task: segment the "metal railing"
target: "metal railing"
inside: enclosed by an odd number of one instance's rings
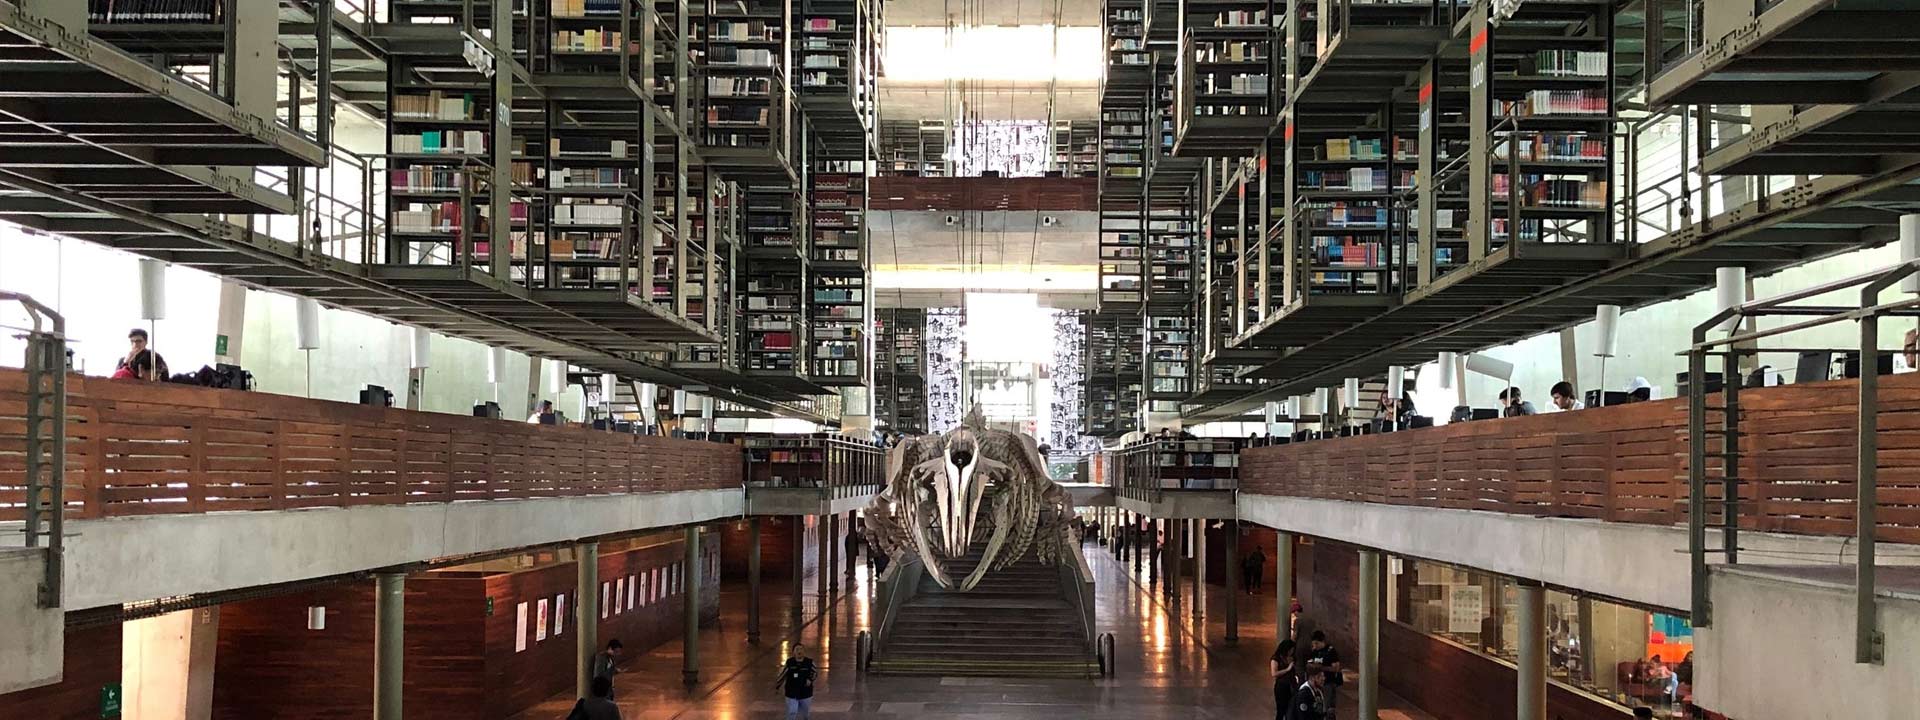
[[[43,579],[37,594],[41,607],[58,608],[62,602],[67,434],[66,380],[68,368],[64,319],[58,312],[22,293],[0,290],[0,300],[19,303],[33,322],[26,332],[24,409],[22,413],[23,427],[24,545],[29,548],[46,547]]]
[[[1859,384],[1857,393],[1853,469],[1853,541],[1857,547],[1855,587],[1855,660],[1860,663],[1881,663],[1885,639],[1878,626],[1875,603],[1878,491],[1879,323],[1883,317],[1920,317],[1920,295],[1882,302],[1880,294],[1920,272],[1920,259],[1864,274],[1847,277],[1722,310],[1695,327],[1688,355],[1689,533],[1693,625],[1710,626],[1708,554],[1721,553],[1728,565],[1738,563],[1738,535],[1744,500],[1741,496],[1738,393],[1741,361],[1758,354],[1757,341],[1841,323],[1858,323],[1858,347],[1811,349],[1815,353],[1839,349],[1858,352]],[[1722,382],[1719,408],[1709,408],[1709,359],[1719,359]],[[1859,292],[1857,304],[1797,304],[1853,289]],[[1719,504],[1721,547],[1706,547],[1714,503]],[[1759,329],[1747,329],[1748,321],[1764,318],[1781,321]],[[1709,413],[1721,414],[1722,428],[1709,429]],[[1766,352],[1806,352],[1810,349],[1769,347]],[[1722,450],[1709,451],[1708,444],[1718,434]],[[1709,497],[1714,481],[1720,482],[1718,499]]]

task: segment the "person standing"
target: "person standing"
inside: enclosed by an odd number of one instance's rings
[[[1308,673],[1322,676],[1325,701],[1325,707],[1329,713],[1336,705],[1338,687],[1344,683],[1343,668],[1340,654],[1326,639],[1324,632],[1315,630],[1310,637],[1310,645],[1307,657]],[[1319,672],[1313,672],[1315,667],[1320,668]]]
[[[844,539],[844,546],[846,569],[846,575],[851,576],[856,575],[857,560],[860,548],[865,543],[859,525],[849,520],[849,527]]]
[[[1334,691],[1326,685],[1324,669],[1315,662],[1310,661],[1306,668],[1306,679],[1293,694],[1288,705],[1285,720],[1325,720],[1333,716],[1333,712],[1331,699]]]
[[[787,720],[807,720],[810,716],[810,705],[813,697],[817,668],[812,659],[807,656],[804,646],[795,643],[776,683],[776,688],[781,688],[786,699],[787,712],[786,716]]]
[[[1256,547],[1253,552],[1244,560],[1243,573],[1246,580],[1248,594],[1258,594],[1262,589],[1264,569],[1266,562],[1266,557],[1260,548]]]
[[[591,695],[578,701],[566,720],[622,720],[618,707],[611,699],[612,688],[610,680],[604,677],[594,677],[591,682]]]
[[[1276,704],[1276,720],[1286,720],[1292,696],[1300,684],[1299,674],[1295,671],[1295,642],[1291,639],[1284,639],[1279,644],[1270,659],[1269,668],[1273,692]]]
[[[623,644],[618,638],[609,640],[606,649],[594,655],[591,667],[591,674],[594,681],[605,679],[608,687],[607,699],[613,698],[612,683],[613,676],[617,671],[617,664],[623,652]]]

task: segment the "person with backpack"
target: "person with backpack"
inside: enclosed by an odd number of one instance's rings
[[[616,665],[623,651],[623,643],[617,637],[608,642],[605,650],[594,655],[590,670],[594,681],[605,679],[608,686],[607,698],[612,698],[612,677],[617,671]]]
[[[611,700],[612,684],[609,677],[597,676],[591,680],[590,697],[579,699],[566,720],[622,720],[618,706]]]
[[[783,690],[787,708],[786,720],[808,720],[818,670],[813,660],[807,656],[804,646],[795,643],[774,686]]]

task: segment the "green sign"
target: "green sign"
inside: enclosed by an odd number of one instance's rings
[[[491,617],[494,613],[494,598],[491,596],[487,596],[486,599],[485,612],[485,616]]]
[[[122,687],[118,682],[102,686],[100,693],[100,718],[116,718],[121,716],[122,700]]]
[[[215,353],[218,356],[224,356],[228,354],[229,340],[228,336],[221,334],[216,334]]]

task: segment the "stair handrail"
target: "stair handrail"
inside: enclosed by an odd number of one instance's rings
[[[1073,607],[1081,626],[1083,638],[1091,648],[1097,639],[1095,632],[1095,582],[1091,569],[1082,553],[1075,550],[1063,554],[1060,562],[1056,563],[1062,593]]]
[[[902,608],[917,594],[924,568],[920,560],[903,555],[892,562],[875,583],[875,601],[878,611],[873,630],[873,652],[877,654],[885,644]]]

